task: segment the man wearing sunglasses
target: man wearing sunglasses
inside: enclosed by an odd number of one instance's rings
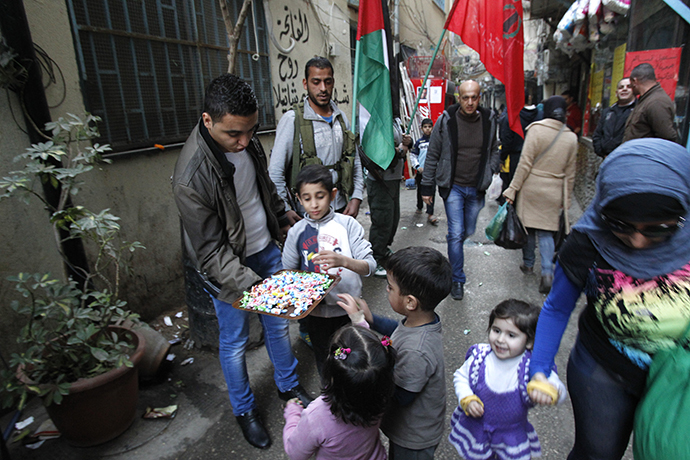
[[[249,383],[245,357],[249,326],[249,312],[233,308],[232,303],[254,284],[282,269],[281,253],[276,242],[282,242],[290,224],[283,203],[268,175],[266,154],[255,135],[258,127],[258,102],[251,87],[235,75],[225,74],[213,80],[207,89],[202,117],[183,147],[172,178],[174,195],[182,223],[185,249],[205,283],[207,292],[211,294],[219,326],[219,356],[234,414],[246,440],[255,447],[266,448],[270,446],[270,438],[260,419]],[[299,398],[305,408],[312,399],[299,384],[296,371],[297,361],[292,353],[287,319],[260,315],[268,354],[274,366],[274,378],[281,400]]]

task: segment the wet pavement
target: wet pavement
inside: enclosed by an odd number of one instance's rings
[[[288,459],[282,448],[283,403],[277,396],[272,367],[263,346],[247,352],[247,366],[259,409],[273,442],[268,450],[255,449],[245,441],[232,413],[216,351],[184,347],[186,336],[186,307],[182,298],[178,307],[165,314],[175,320],[172,326],[164,326],[160,320],[155,324],[169,336],[176,334],[184,340],[171,348],[176,358],[171,362],[166,362],[158,379],[143,383],[140,389],[138,414],[143,414],[146,407],[179,406],[173,419],[146,420],[139,417],[123,435],[103,445],[91,448],[74,448],[61,439],[49,440],[33,451],[17,443],[9,444],[11,459],[90,459],[105,458],[117,460],[230,459]],[[484,229],[499,206],[494,201],[487,203],[480,215],[476,234],[465,243],[465,263],[467,278],[464,301],[456,301],[449,297],[436,308],[443,325],[447,391],[447,420],[457,404],[452,385],[453,372],[463,363],[466,351],[472,344],[486,341],[489,311],[500,301],[513,297],[541,305],[546,297],[538,292],[539,274],[525,275],[520,272],[521,251],[501,249],[486,239]],[[446,221],[441,200],[438,196],[436,210],[440,219],[439,226],[428,225],[425,214],[415,214],[416,192],[401,188],[401,220],[392,250],[419,245],[434,247],[446,255]],[[562,406],[532,409],[529,417],[541,440],[544,460],[564,459],[572,446],[574,431],[569,398]],[[315,397],[319,392],[319,381],[311,351],[299,338],[297,324],[291,325],[293,349],[299,361],[298,371],[302,385]],[[376,314],[397,317],[387,303],[385,278],[364,278],[363,296]],[[573,314],[556,360],[562,380],[566,380],[565,372],[568,353],[575,339],[577,314]],[[21,418],[35,416],[34,428],[48,417],[39,400],[33,400]],[[457,459],[458,454],[445,438],[437,450],[436,459]],[[370,223],[366,198],[358,218],[367,231]],[[570,211],[571,223],[582,213],[575,203]],[[3,429],[9,422],[8,414],[0,422]],[[192,363],[182,366],[182,362],[191,357]],[[578,311],[585,305],[582,297],[578,305]],[[633,459],[629,449],[625,459]],[[177,312],[183,312],[182,318],[174,317]]]

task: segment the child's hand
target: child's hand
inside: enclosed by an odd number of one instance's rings
[[[364,314],[364,316],[366,320],[369,324],[373,324],[374,321],[373,316],[365,300],[360,298],[361,299],[357,299],[357,302],[360,309]]]
[[[296,404],[302,407],[302,408],[304,407],[300,399],[296,397],[290,399],[286,402],[286,406],[288,406],[290,404]]]
[[[364,315],[364,319],[370,324],[374,323],[373,322],[373,316],[366,302],[362,298],[355,299],[352,295],[348,294],[339,294],[337,295],[341,300],[336,303],[347,312],[349,316],[351,316],[361,311]]]
[[[332,268],[345,267],[346,262],[347,258],[335,252],[331,251],[323,250],[325,251],[320,251],[312,258],[312,262],[319,265],[325,271],[326,271]]]
[[[484,411],[483,407],[484,407],[483,403],[479,397],[473,394],[471,394],[461,399],[459,403],[460,407],[464,411],[466,415],[475,418],[479,418],[483,416]]]
[[[547,377],[542,373],[536,373],[529,383],[527,388],[530,398],[535,404],[544,405],[554,405],[558,399],[558,390],[549,383]]]
[[[360,311],[357,301],[352,295],[345,293],[341,294],[336,294],[341,300],[336,303],[350,315],[354,314]]]
[[[471,401],[467,407],[467,414],[472,417],[475,418],[479,418],[483,416],[484,412],[484,410],[483,405],[476,401]]]

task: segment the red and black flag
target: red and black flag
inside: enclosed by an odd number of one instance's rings
[[[524,50],[522,0],[456,0],[450,12],[444,28],[460,36],[463,42],[478,53],[488,72],[505,85],[507,113],[511,130],[524,136],[520,122],[519,113],[524,105],[524,72],[523,68]]]

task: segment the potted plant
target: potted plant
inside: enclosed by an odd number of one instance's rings
[[[28,201],[37,199],[48,209],[58,251],[65,259],[64,242],[79,239],[89,248],[92,255],[89,267],[79,267],[66,260],[65,264],[76,277],[65,274],[58,278],[45,274],[19,274],[8,279],[14,283],[21,300],[12,301],[12,309],[27,319],[17,338],[24,351],[13,355],[10,361],[14,371],[3,373],[0,390],[3,406],[24,407],[30,394],[36,394],[43,398],[49,414],[65,438],[73,444],[84,446],[102,443],[122,433],[134,420],[138,389],[136,364],[141,358],[145,341],[139,332],[129,329],[116,328],[114,324],[128,320],[136,320],[137,316],[126,309],[126,302],[117,297],[121,275],[128,270],[128,260],[134,250],[143,247],[139,242],[124,242],[119,239],[119,219],[106,209],[95,213],[71,201],[82,185],[81,175],[91,170],[100,162],[110,162],[101,155],[110,149],[107,145],[91,144],[98,136],[96,122],[100,119],[89,114],[82,118],[69,114],[67,118],[46,124],[46,131],[52,133],[52,139],[44,143],[34,144],[15,160],[25,162],[24,168],[0,180],[1,199],[15,197]],[[51,204],[39,190],[45,183],[59,190],[57,204]],[[101,388],[106,394],[96,396],[96,402],[89,399],[95,388]]]

